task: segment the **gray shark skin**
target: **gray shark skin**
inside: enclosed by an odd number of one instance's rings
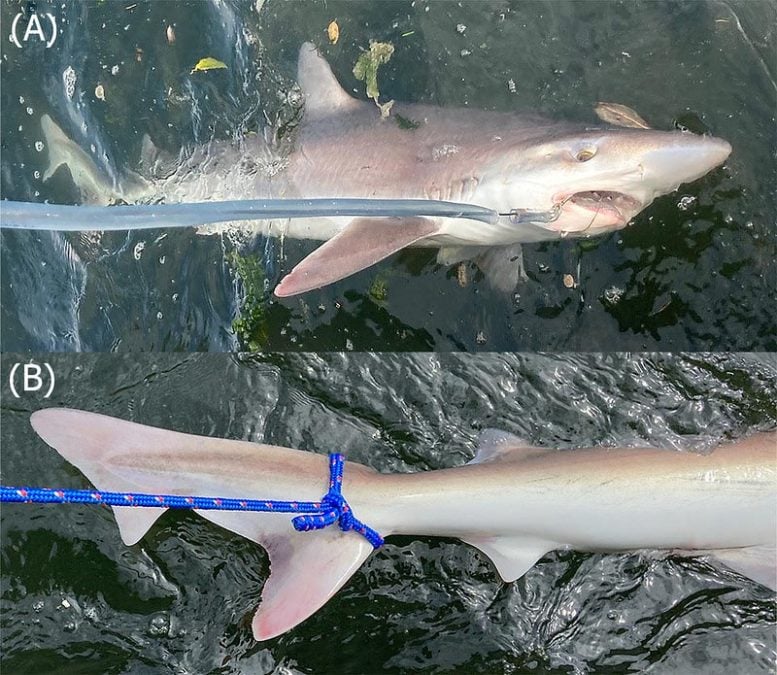
[[[382,534],[428,535],[458,538],[486,554],[505,583],[518,579],[549,551],[560,549],[609,552],[642,549],[665,550],[681,555],[707,555],[742,574],[774,589],[776,585],[777,491],[777,432],[761,433],[719,447],[707,454],[650,448],[586,448],[564,451],[536,448],[505,432],[485,431],[475,458],[465,466],[410,474],[379,474],[360,464],[346,463],[342,490],[356,517]],[[318,501],[326,491],[329,465],[325,456],[276,446],[184,434],[83,411],[53,408],[35,412],[30,420],[37,434],[101,490],[238,498]],[[372,547],[361,535],[331,527],[313,532],[295,532],[288,514],[206,510],[197,513],[212,522],[264,546],[272,564],[251,626],[258,641],[281,635],[309,617],[342,587],[371,553]],[[124,544],[136,544],[166,509],[112,507]]]
[[[290,221],[281,228],[263,222],[262,232],[327,242],[299,263],[275,288],[276,296],[291,296],[324,286],[370,266],[408,246],[440,247],[439,261],[446,264],[474,258],[497,288],[512,289],[521,277],[520,244],[569,237],[590,237],[623,228],[655,199],[701,177],[724,162],[732,150],[728,142],[714,137],[641,128],[596,127],[504,112],[441,108],[429,105],[396,103],[386,119],[373,103],[355,99],[345,92],[316,48],[307,42],[300,49],[297,80],[305,96],[304,113],[294,148],[284,161],[274,161],[266,144],[258,136],[247,137],[241,152],[226,143],[213,143],[168,178],[149,181],[131,175],[119,193],[101,177],[94,163],[46,116],[41,120],[50,155],[46,178],[65,163],[87,199],[101,201],[111,194],[131,201],[156,195],[172,202],[263,197],[430,199],[477,204],[506,215],[491,224],[458,218],[317,218]],[[516,209],[558,214],[554,221],[516,224],[507,214]],[[641,119],[634,113],[616,119]],[[200,171],[191,168],[202,160]]]

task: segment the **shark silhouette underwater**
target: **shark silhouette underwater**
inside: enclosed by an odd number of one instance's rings
[[[169,175],[153,177],[128,172],[119,188],[107,180],[94,161],[45,114],[41,121],[50,157],[44,180],[65,164],[87,203],[107,203],[110,199],[194,202],[214,199],[279,198],[431,199],[484,206],[501,215],[492,224],[454,217],[378,217],[293,219],[280,228],[266,221],[258,226],[264,233],[325,242],[283,277],[274,292],[278,296],[291,296],[328,285],[379,262],[406,247],[437,247],[439,263],[448,265],[472,258],[497,288],[511,290],[523,275],[520,244],[569,237],[589,237],[623,228],[656,198],[699,178],[726,160],[732,148],[725,140],[683,132],[650,130],[633,111],[598,116],[621,126],[598,127],[512,113],[396,103],[385,120],[372,102],[355,99],[340,86],[329,65],[310,42],[300,48],[297,78],[304,97],[304,111],[294,146],[286,158],[274,159],[266,141],[256,135],[247,136],[239,149],[227,142],[212,142]],[[517,209],[555,215],[551,222],[518,222],[509,215]],[[146,136],[142,164],[149,168],[159,154]]]
[[[341,490],[354,515],[381,535],[426,535],[458,538],[485,553],[505,583],[520,578],[547,552],[559,549],[612,552],[640,549],[667,550],[680,555],[713,557],[734,570],[774,589],[776,585],[775,538],[777,534],[777,432],[761,433],[718,447],[708,454],[649,448],[587,448],[565,452],[535,448],[506,432],[484,431],[475,459],[460,467],[407,474],[380,474],[358,463],[346,462]],[[142,425],[80,410],[50,408],[33,413],[31,423],[36,432],[66,460],[78,468],[99,490],[243,499],[320,500],[327,477],[326,456],[251,442],[195,436]],[[331,526],[312,532],[296,532],[288,514],[196,510],[205,519],[262,545],[269,553],[270,569],[252,625],[254,638],[261,641],[283,634],[313,614],[347,582],[372,552],[374,546],[354,530],[346,532]],[[123,543],[133,546],[145,535],[166,508],[112,507]]]

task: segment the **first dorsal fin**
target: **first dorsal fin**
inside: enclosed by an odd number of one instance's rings
[[[497,461],[519,461],[535,455],[547,453],[549,450],[531,445],[526,441],[506,431],[494,429],[487,429],[482,431],[479,437],[479,442],[475,457],[468,464],[476,464]]]
[[[342,112],[359,106],[360,102],[349,95],[342,87],[334,75],[329,65],[312,43],[306,42],[301,46],[299,54],[297,81],[305,96],[305,114],[308,118],[323,117]]]

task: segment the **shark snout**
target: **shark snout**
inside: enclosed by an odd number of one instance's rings
[[[662,183],[673,190],[681,184],[695,180],[703,176],[726,160],[732,151],[731,145],[725,140],[714,137],[674,132],[645,152],[640,163],[644,179],[658,184]]]

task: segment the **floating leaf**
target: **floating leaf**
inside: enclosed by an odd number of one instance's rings
[[[333,20],[327,27],[327,34],[331,44],[337,44],[339,37],[339,27],[336,21]]]
[[[370,41],[370,49],[360,55],[353,69],[353,73],[357,80],[365,82],[367,96],[373,99],[377,103],[378,96],[380,95],[377,82],[377,75],[379,66],[388,62],[394,52],[394,46],[390,43],[383,43],[374,41]]]
[[[205,71],[217,69],[227,69],[227,65],[224,63],[212,57],[206,57],[199,60],[191,72],[192,73],[199,71]]]

